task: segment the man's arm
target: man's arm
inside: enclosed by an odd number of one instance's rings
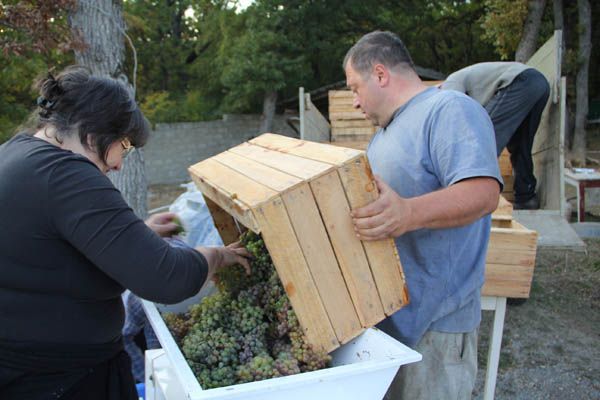
[[[443,189],[420,196],[408,199],[400,197],[396,192],[378,177],[375,177],[380,194],[377,200],[362,208],[352,211],[352,215],[356,233],[361,240],[377,240],[393,237],[398,237],[404,233],[423,228],[430,228],[437,229],[464,226],[494,211],[498,203],[500,187],[497,180],[490,177],[476,177],[463,180]]]

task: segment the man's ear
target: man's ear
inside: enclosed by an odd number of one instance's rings
[[[382,64],[376,64],[373,68],[373,73],[375,78],[378,85],[378,86],[382,87],[386,86],[389,82],[390,77],[389,70]]]

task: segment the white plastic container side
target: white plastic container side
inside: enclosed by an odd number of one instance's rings
[[[420,354],[375,328],[368,329],[361,335],[332,352],[332,367],[326,369],[283,377],[213,389],[203,390],[188,365],[182,353],[172,337],[154,303],[143,300],[143,307],[168,359],[171,369],[168,374],[180,385],[176,391],[185,394],[185,398],[193,400],[217,399],[272,400],[305,400],[310,399],[337,400],[381,400],[400,366],[422,360]],[[161,377],[152,376],[155,380]]]

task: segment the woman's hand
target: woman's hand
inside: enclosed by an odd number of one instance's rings
[[[252,256],[239,241],[224,247],[197,247],[196,249],[205,256],[209,267],[208,279],[213,279],[214,275],[219,269],[238,264],[245,268],[246,274],[250,275],[251,271],[249,260]]]
[[[160,236],[163,237],[170,237],[177,233],[180,229],[180,225],[175,222],[179,219],[176,214],[171,212],[164,212],[151,215],[145,222],[147,226]]]

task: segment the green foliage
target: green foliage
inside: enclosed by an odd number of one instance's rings
[[[15,134],[35,108],[35,101],[37,97],[37,93],[33,86],[35,80],[47,71],[47,66],[46,62],[42,56],[36,54],[32,54],[28,57],[6,57],[0,58],[0,75],[2,78],[0,81],[0,113],[0,143],[4,142]]]
[[[528,4],[527,0],[485,0],[487,12],[482,19],[482,26],[485,31],[482,38],[493,45],[503,60],[510,59],[514,59],[514,54],[520,41],[522,34],[524,22],[528,11]]]

